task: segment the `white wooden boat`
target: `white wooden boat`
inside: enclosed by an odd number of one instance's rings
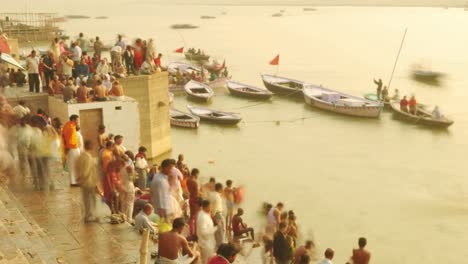
[[[170,122],[171,126],[181,127],[188,128],[198,128],[199,126],[200,118],[191,114],[183,112],[174,108],[170,108]]]
[[[273,94],[273,93],[267,90],[259,88],[249,85],[229,80],[229,81],[226,82],[226,85],[231,94],[236,96],[254,99],[261,100],[266,100],[271,98]]]
[[[213,96],[214,96],[214,92],[212,88],[209,86],[205,84],[192,80],[191,79],[184,87],[185,91],[190,99],[206,102],[210,101]]]
[[[228,112],[220,111],[202,107],[197,107],[190,105],[186,106],[192,114],[197,116],[201,118],[203,120],[226,125],[234,125],[238,123],[242,120],[242,117],[237,113]]]
[[[304,98],[306,103],[317,108],[335,113],[359,117],[378,118],[384,105],[380,102],[377,102],[365,99],[365,98],[354,96],[319,86],[309,84],[304,87]]]

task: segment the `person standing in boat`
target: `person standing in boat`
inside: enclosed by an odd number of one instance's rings
[[[409,109],[410,113],[416,115],[417,113],[417,103],[416,99],[414,95],[412,95],[409,101]]]
[[[396,100],[394,101],[400,100],[399,94],[399,90],[397,89],[395,89],[395,92],[392,98],[392,100]]]
[[[404,112],[408,112],[408,105],[409,103],[406,96],[405,95],[401,101],[400,99],[400,110]]]
[[[387,86],[384,86],[384,87],[381,93],[382,97],[382,101],[387,101],[389,100],[388,95],[389,97],[389,92]]]
[[[441,114],[438,106],[435,106],[434,110],[432,112],[432,117],[435,119],[439,119],[441,118]]]
[[[381,95],[383,83],[381,79],[379,77],[379,79],[377,82],[375,79],[373,80],[374,82],[377,86],[377,96],[378,100],[381,100]]]

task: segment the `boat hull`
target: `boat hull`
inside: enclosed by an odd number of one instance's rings
[[[437,128],[441,128],[442,129],[447,128],[453,124],[454,123],[452,120],[444,119],[446,118],[437,120],[435,119],[422,116],[417,116],[404,112],[400,110],[398,105],[396,104],[391,104],[391,107],[393,111],[393,116],[395,119],[414,124],[421,125],[429,127]],[[429,115],[428,113],[425,114]],[[423,110],[418,110],[421,111]]]
[[[304,97],[306,104],[310,105],[316,108],[327,111],[350,116],[369,118],[378,118],[381,112],[382,108],[381,106],[361,107],[341,106],[323,102],[314,98],[304,95]]]
[[[303,94],[302,90],[285,87],[284,86],[268,82],[264,80],[263,81],[264,85],[267,89],[275,94],[282,96],[286,96],[295,98],[299,98],[303,96]]]
[[[187,93],[187,98],[190,100],[200,102],[210,102],[212,100],[212,96],[206,97],[202,96],[198,96],[191,93]]]
[[[271,98],[273,94],[269,93],[252,93],[242,92],[236,89],[230,88],[229,86],[227,87],[230,93],[234,96],[245,98],[253,99],[258,100],[267,100]]]
[[[241,120],[242,119],[222,119],[212,118],[199,115],[201,116],[199,116],[201,120],[209,122],[214,123],[225,125],[234,125],[238,124]]]
[[[191,128],[195,129],[199,127],[199,120],[182,120],[174,118],[171,117],[170,122],[171,126],[178,127],[187,128]]]

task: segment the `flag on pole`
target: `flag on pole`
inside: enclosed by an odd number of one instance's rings
[[[183,53],[184,49],[184,47],[182,47],[177,49],[173,52],[178,53]]]
[[[272,65],[279,65],[279,54],[272,60],[271,60],[269,64]]]

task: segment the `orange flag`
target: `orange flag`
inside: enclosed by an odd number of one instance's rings
[[[182,47],[180,48],[175,50],[174,52],[177,53],[183,53],[184,49],[184,47]]]
[[[272,65],[278,65],[279,63],[279,53],[272,61],[271,60],[269,64]]]

